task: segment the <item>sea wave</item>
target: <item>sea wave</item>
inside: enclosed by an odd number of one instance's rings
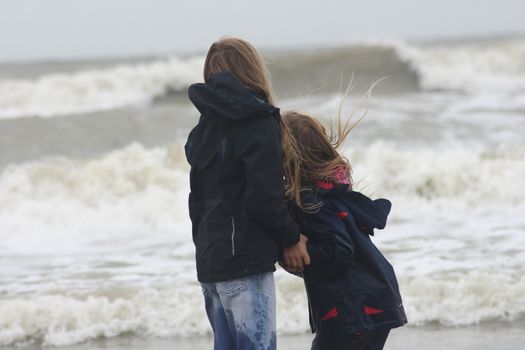
[[[0,233],[4,239],[0,247],[26,253],[42,251],[43,246],[51,250],[76,251],[84,246],[81,242],[69,238],[89,239],[97,237],[119,236],[133,229],[144,233],[167,229],[172,230],[187,218],[186,198],[187,194],[187,167],[181,145],[165,148],[147,149],[139,144],[135,144],[93,160],[85,161],[63,158],[42,161],[8,167],[0,176]],[[49,233],[57,236],[57,240],[41,241],[41,236]]]
[[[473,207],[486,206],[485,199],[489,198],[498,205],[505,204],[521,203],[525,201],[525,189],[517,186],[515,180],[525,176],[525,148],[520,145],[502,145],[493,149],[478,149],[455,147],[431,149],[419,148],[401,150],[391,144],[379,141],[372,144],[363,151],[346,151],[355,167],[357,186],[365,189],[370,185],[380,188],[382,193],[399,195],[408,198],[422,198],[430,201],[441,199],[454,201],[459,204]]]
[[[508,93],[525,92],[525,40],[505,40],[481,43],[482,42],[413,46],[402,43],[395,44],[396,50],[400,58],[405,61],[418,73],[420,86],[425,90],[449,90],[475,93],[484,91],[493,92],[498,91]]]
[[[125,210],[128,204],[147,200],[155,203],[155,196],[159,196],[159,206],[139,209],[152,216],[148,218],[149,223],[166,219],[163,198],[169,198],[170,194],[188,192],[187,166],[182,145],[176,144],[166,147],[148,149],[137,142],[127,147],[92,160],[83,161],[66,158],[57,158],[10,166],[0,174],[0,217],[4,223],[9,222],[15,213],[21,218],[54,222],[60,225],[73,225],[77,220],[72,206],[79,210],[85,209],[101,214],[97,209],[103,207],[109,210]],[[404,149],[385,142],[378,141],[363,149],[348,149],[344,152],[353,164],[356,187],[368,194],[394,196],[405,199],[416,199],[430,202],[440,200],[474,208],[488,207],[487,197],[494,206],[518,205],[525,202],[525,190],[515,179],[525,178],[525,147],[518,145],[509,145],[489,150],[456,148],[433,149],[429,148]],[[179,204],[179,208],[185,208],[184,202]]]
[[[210,329],[205,316],[202,298],[195,274],[194,253],[187,210],[188,170],[181,145],[148,149],[139,144],[135,144],[91,160],[51,159],[11,166],[0,174],[0,261],[5,267],[1,270],[0,301],[0,346],[42,343],[49,346],[74,344],[99,337],[110,337],[131,333],[139,336],[174,337],[208,334]],[[525,222],[525,192],[517,179],[525,178],[525,147],[509,146],[493,150],[403,148],[379,141],[365,149],[349,149],[344,152],[353,164],[358,189],[374,197],[385,196],[393,201],[393,210],[386,229],[377,232],[373,239],[395,267],[409,320],[413,326],[437,322],[446,326],[460,326],[492,321],[511,321],[525,316],[525,254],[523,250]],[[281,334],[302,333],[308,330],[308,309],[302,281],[279,270],[276,276],[278,307],[278,330]]]
[[[279,95],[286,98],[313,93],[330,94],[341,90],[341,77],[348,79],[355,73],[359,88],[367,88],[379,78],[389,76],[374,91],[390,93],[421,91],[452,91],[472,94],[485,93],[495,93],[503,98],[521,96],[525,90],[525,40],[509,39],[487,42],[439,43],[416,44],[398,41],[365,41],[334,49],[274,53],[269,66],[273,77],[273,84]],[[145,63],[125,64],[98,70],[88,70],[67,74],[49,74],[33,80],[0,80],[0,119],[34,116],[47,117],[115,109],[127,106],[147,105],[158,97],[186,88],[190,83],[201,80],[203,56],[184,59],[173,56],[168,58]]]
[[[375,81],[384,77],[388,77],[373,91],[391,93],[421,91],[452,91],[472,94],[494,92],[503,95],[525,92],[525,39],[502,39],[491,41],[471,41],[416,44],[395,40],[373,40],[363,41],[335,49],[307,51],[278,55],[270,67],[275,73],[274,83],[279,91],[283,91],[286,96],[288,91],[296,89],[295,83],[301,87],[301,93],[317,91],[330,93],[341,89],[340,82],[342,77],[348,80],[352,75],[365,90]]]
[[[34,116],[47,117],[115,109],[127,106],[147,105],[156,97],[164,95],[169,91],[176,91],[184,89],[192,82],[201,80],[201,72],[203,61],[202,57],[183,59],[174,56],[169,58],[146,63],[134,64],[121,64],[112,68],[87,70],[74,73],[60,73],[45,75],[35,80],[0,80],[0,119]]]
[[[186,337],[208,335],[211,331],[205,315],[203,300],[198,284],[194,282],[174,280],[171,287],[154,288],[148,287],[129,291],[125,294],[77,296],[64,294],[52,294],[0,300],[0,346],[23,345],[41,343],[45,346],[66,346],[101,337],[113,337],[124,334],[132,334],[143,337]],[[510,283],[504,277],[480,272],[459,280],[435,277],[401,278],[400,283],[410,327],[432,322],[436,322],[446,326],[460,326],[492,321],[513,321],[525,315],[525,282],[522,278]],[[302,280],[279,270],[276,275],[277,309],[277,328],[280,335],[306,333],[308,329],[308,307]]]

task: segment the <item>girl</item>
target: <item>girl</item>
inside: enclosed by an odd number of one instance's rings
[[[393,268],[371,241],[370,236],[374,234],[374,229],[384,229],[391,204],[387,199],[372,200],[358,192],[352,191],[351,166],[337,151],[352,128],[347,124],[343,127],[338,117],[338,135],[330,136],[318,120],[303,114],[288,112],[283,118],[295,141],[293,148],[285,144],[283,161],[286,180],[286,194],[293,202],[294,210],[302,232],[308,237],[307,248],[311,258],[311,264],[305,268],[303,275],[309,303],[311,328],[316,334],[311,349],[368,349],[383,349],[390,329],[401,326],[407,322]],[[287,268],[295,272],[293,267]]]
[[[246,41],[235,38],[226,38],[214,43],[210,48],[204,64],[204,82],[189,87],[189,97],[201,114],[198,124],[191,132],[185,147],[187,159],[191,166],[189,206],[193,238],[196,248],[196,260],[197,274],[203,290],[207,315],[214,333],[215,350],[244,349],[276,349],[275,326],[275,294],[273,274],[280,249],[287,264],[298,269],[309,262],[304,238],[288,212],[284,194],[283,174],[281,160],[281,119],[278,108],[272,105],[273,98],[265,66],[258,52]],[[283,143],[288,135],[283,133]]]

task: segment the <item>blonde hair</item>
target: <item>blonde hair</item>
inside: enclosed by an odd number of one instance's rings
[[[206,81],[212,75],[221,72],[228,71],[238,78],[246,87],[263,96],[269,103],[273,104],[275,100],[272,88],[270,82],[269,73],[262,57],[256,49],[249,43],[243,39],[231,37],[225,37],[212,44],[207,54],[204,66],[204,80]],[[283,152],[295,158],[298,156],[296,143],[283,119],[279,117],[279,122],[281,130],[281,144]]]
[[[316,118],[305,113],[290,111],[283,114],[283,124],[291,140],[283,140],[282,144],[283,156],[283,167],[285,175],[285,193],[287,198],[295,201],[298,207],[308,211],[316,211],[323,203],[315,203],[303,206],[300,196],[301,191],[307,190],[318,181],[331,181],[336,171],[345,171],[349,182],[349,189],[352,190],[354,186],[352,178],[352,168],[348,159],[340,155],[338,151],[351,131],[368,114],[368,102],[375,86],[388,77],[383,77],[375,81],[364,94],[343,123],[341,114],[344,101],[354,87],[353,83],[354,75],[351,79],[338,106],[337,112],[336,129],[330,124],[330,133]],[[355,122],[350,122],[358,111],[363,111]]]
[[[221,72],[227,71],[231,73],[236,77],[249,89],[261,95],[270,103],[274,104],[274,97],[270,82],[268,70],[261,55],[252,45],[243,39],[232,37],[223,37],[211,45],[206,57],[204,67],[204,80],[206,81],[212,75]]]
[[[283,120],[291,136],[293,141],[288,144],[283,143],[283,167],[285,175],[286,198],[294,200],[301,209],[312,210],[318,208],[321,204],[315,204],[304,208],[299,194],[319,181],[330,181],[336,171],[341,169],[345,171],[350,181],[350,188],[352,182],[351,177],[352,169],[348,160],[339,154],[338,150],[353,126],[342,125],[338,117],[338,132],[329,131],[315,118],[304,113],[290,111],[283,114]]]

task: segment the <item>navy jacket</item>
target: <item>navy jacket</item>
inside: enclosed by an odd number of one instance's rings
[[[309,236],[308,249],[312,262],[305,270],[303,275],[308,296],[312,331],[319,332],[326,328],[337,327],[345,333],[352,334],[372,330],[388,329],[398,327],[407,322],[395,274],[393,268],[373,243],[370,236],[374,234],[374,229],[384,229],[392,204],[386,199],[372,200],[358,192],[348,191],[348,185],[335,184],[322,182],[311,190],[302,193],[302,203],[322,203],[321,209],[314,213],[294,209],[303,234]]]
[[[225,281],[263,272],[274,271],[280,247],[295,244],[299,239],[299,229],[288,211],[284,195],[283,174],[281,160],[279,110],[242,84],[235,76],[228,72],[212,75],[206,83],[192,84],[188,91],[189,97],[201,114],[199,123],[190,133],[185,147],[187,159],[191,166],[190,179],[189,211],[192,224],[193,241],[196,247],[196,263],[199,282]]]

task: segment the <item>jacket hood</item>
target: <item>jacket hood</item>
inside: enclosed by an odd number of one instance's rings
[[[345,184],[334,184],[330,182],[318,182],[316,185],[316,190],[325,196],[336,196],[350,212],[359,228],[373,235],[373,229],[383,229],[386,225],[387,219],[391,209],[391,202],[383,198],[373,200],[359,192],[355,191],[348,191],[349,185]]]
[[[186,157],[191,166],[196,169],[201,169],[207,166],[214,156],[221,143],[239,121],[262,117],[269,117],[279,118],[279,110],[253,91],[247,88],[230,72],[222,72],[213,75],[204,83],[199,83],[191,85],[188,90],[188,96],[201,114],[198,125],[190,132],[185,148]]]
[[[199,83],[191,85],[188,90],[188,96],[192,102],[202,115],[211,115],[229,121],[248,119],[270,114],[274,116],[278,115],[279,109],[267,102],[264,98],[245,86],[231,72],[221,72],[211,76],[205,83]]]

